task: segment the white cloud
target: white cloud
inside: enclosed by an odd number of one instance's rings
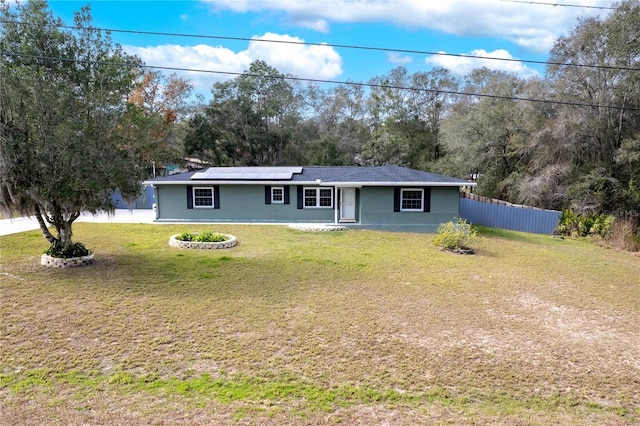
[[[240,13],[253,12],[276,11],[284,13],[289,21],[301,26],[327,33],[330,23],[366,23],[370,22],[385,23],[415,29],[430,29],[460,36],[489,37],[499,37],[510,41],[525,49],[538,52],[545,52],[549,50],[556,38],[567,30],[577,25],[576,17],[583,16],[604,15],[608,11],[600,9],[553,6],[540,4],[519,2],[503,2],[496,0],[402,0],[398,1],[380,0],[331,0],[317,1],[283,0],[257,1],[253,0],[202,0],[214,10],[229,10]],[[598,0],[573,0],[573,4],[585,6],[602,6]]]
[[[342,59],[333,47],[314,45],[303,45],[304,40],[296,37],[267,33],[262,36],[253,38],[247,51],[252,60],[263,60],[283,73],[287,73],[304,78],[332,79],[342,74]],[[256,39],[275,40],[282,43],[261,42]]]
[[[407,64],[409,64],[413,62],[413,58],[410,56],[406,55],[402,55],[396,52],[391,52],[387,53],[387,58],[390,63],[398,64],[402,65]]]
[[[247,69],[251,61],[245,52],[236,53],[224,47],[200,44],[195,46],[163,45],[146,47],[122,46],[128,53],[137,55],[148,65],[152,66],[156,65],[164,67],[240,73]],[[174,71],[179,75],[192,83],[196,91],[203,93],[209,92],[215,82],[223,81],[233,77],[232,75],[198,72]],[[171,70],[161,70],[165,74],[175,72]]]
[[[254,36],[245,50],[236,52],[224,47],[201,44],[193,46],[164,45],[145,47],[123,46],[128,53],[137,55],[148,65],[155,65],[174,68],[214,71],[219,73],[178,71],[176,73],[192,82],[196,90],[202,93],[208,93],[215,82],[222,81],[237,77],[235,75],[222,73],[241,73],[247,70],[252,62],[261,59],[282,73],[304,78],[325,79],[333,79],[342,74],[342,58],[331,46],[303,45],[304,40],[286,35],[267,33],[261,36]],[[282,43],[261,42],[257,39],[277,40]],[[165,74],[172,70],[163,70]]]
[[[445,68],[460,76],[468,75],[474,69],[485,67],[489,69],[503,71],[517,74],[521,77],[526,78],[539,76],[539,73],[535,70],[526,66],[523,62],[511,61],[513,57],[507,50],[500,49],[490,52],[488,52],[483,49],[477,49],[460,56],[449,56],[443,52],[439,55],[430,56],[425,59],[425,63],[431,65]],[[485,59],[482,58],[499,58],[505,60]]]
[[[315,31],[323,33],[329,33],[329,24],[326,20],[322,19],[310,19],[308,20],[302,20],[298,22],[298,25],[303,26],[301,27],[309,28]]]

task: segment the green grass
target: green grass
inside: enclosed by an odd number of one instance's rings
[[[11,423],[50,424],[115,423],[140,424],[333,424],[337,423],[446,424],[629,424],[640,422],[640,335],[640,258],[579,241],[482,228],[475,255],[463,256],[442,252],[431,244],[432,235],[362,231],[308,233],[277,226],[214,226],[211,231],[237,236],[239,245],[229,250],[178,250],[167,245],[171,234],[201,231],[202,226],[77,224],[74,237],[95,251],[96,263],[91,267],[57,270],[40,267],[38,258],[48,243],[35,231],[0,238],[1,333],[0,358],[0,414]]]

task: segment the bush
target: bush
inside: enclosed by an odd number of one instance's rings
[[[206,231],[201,233],[194,233],[186,232],[178,235],[175,238],[180,241],[208,242],[223,242],[228,240],[227,236],[223,234]]]
[[[589,237],[596,241],[613,248],[629,251],[640,251],[640,218],[637,213],[631,214],[623,214],[617,217],[612,215],[600,214],[578,214],[571,210],[565,210],[562,213],[559,223],[554,231],[555,235],[575,237]]]
[[[564,210],[561,216],[558,224],[554,232],[555,235],[578,237],[594,236],[605,237],[610,231],[615,221],[615,217],[611,215],[601,214],[584,214],[576,213],[572,210]]]
[[[87,256],[91,254],[92,250],[87,249],[82,243],[63,244],[58,242],[58,243],[53,244],[46,250],[45,250],[44,254],[57,258],[61,258],[65,259],[70,258]]]
[[[637,217],[627,216],[628,217],[617,218],[604,239],[606,244],[610,247],[620,250],[635,252],[640,251],[640,222]]]
[[[207,231],[202,233],[198,234],[195,240],[195,241],[202,242],[221,242],[225,241],[229,238],[228,237],[222,234],[218,233],[212,233]]]
[[[192,233],[189,232],[185,232],[176,236],[176,239],[180,241],[193,241],[196,236]]]
[[[477,237],[477,231],[468,223],[463,219],[459,219],[455,222],[451,221],[440,225],[437,230],[437,234],[432,241],[434,245],[451,250],[467,250],[471,248],[470,245],[474,243]]]

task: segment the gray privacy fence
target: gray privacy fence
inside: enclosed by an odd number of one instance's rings
[[[502,201],[478,196],[474,194],[462,192],[460,200],[460,216],[472,224],[510,230],[542,234],[551,234],[557,225],[561,214],[561,211],[542,209],[512,204]]]
[[[154,188],[151,186],[143,186],[142,190],[140,194],[136,199],[131,202],[127,202],[117,190],[112,196],[112,201],[116,209],[152,209],[154,201]]]

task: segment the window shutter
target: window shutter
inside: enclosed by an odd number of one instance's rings
[[[271,204],[271,186],[269,185],[265,185],[265,204]]]
[[[186,186],[187,194],[187,208],[189,209],[193,209],[193,189],[192,185],[188,185]]]
[[[290,204],[290,190],[289,186],[284,186],[284,204]]]
[[[304,203],[303,190],[303,186],[299,185],[297,187],[297,208],[299,209],[303,209]]]
[[[423,211],[426,212],[430,212],[431,196],[431,188],[429,187],[425,187],[423,197],[424,197],[423,202],[423,207],[424,205]]]
[[[213,193],[214,199],[214,209],[219,209],[220,207],[220,190],[219,185],[214,185],[213,189],[214,195]]]
[[[401,208],[401,189],[399,188],[394,188],[394,212],[400,212]]]

